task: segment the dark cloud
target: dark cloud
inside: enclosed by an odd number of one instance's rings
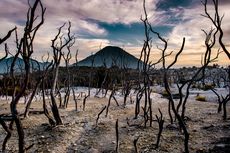
[[[195,0],[160,0],[157,4],[157,9],[160,10],[169,10],[173,8],[182,7],[190,7],[192,3],[193,5],[195,2]]]
[[[219,4],[220,5],[225,5],[230,4],[230,0],[217,0],[217,1]],[[213,5],[213,0],[207,0],[207,3]],[[205,0],[201,0],[203,1]],[[215,0],[215,1],[216,1],[216,0]]]

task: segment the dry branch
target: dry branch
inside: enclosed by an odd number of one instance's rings
[[[98,123],[100,116],[106,108],[106,107],[105,105],[99,113],[98,113],[96,121],[96,125],[97,127]]]

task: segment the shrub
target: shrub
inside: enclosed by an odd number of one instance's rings
[[[173,94],[172,95],[173,99],[179,99],[180,98],[180,94],[179,93],[175,93]],[[166,90],[165,90],[161,93],[164,98],[169,98],[169,96]],[[183,94],[182,97],[184,96]]]
[[[199,95],[195,97],[197,98],[196,99],[197,101],[201,101],[205,102],[206,100],[205,96],[201,96]]]
[[[206,91],[207,90],[214,89],[215,88],[215,84],[205,84],[202,89]]]
[[[166,90],[165,90],[161,93],[163,97],[168,97],[169,96]]]

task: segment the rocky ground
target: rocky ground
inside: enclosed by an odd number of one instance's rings
[[[153,105],[152,105],[154,117],[155,120],[155,115],[159,115],[158,108],[162,110],[165,122],[159,149],[155,149],[155,145],[158,131],[158,125],[156,121],[153,122],[153,126],[151,127],[144,128],[142,114],[136,119],[134,119],[134,114],[135,104],[131,104],[128,99],[127,107],[122,107],[123,100],[121,96],[117,97],[119,102],[122,105],[118,106],[112,100],[108,116],[105,118],[105,111],[101,114],[97,127],[96,122],[97,115],[100,111],[108,102],[108,97],[102,98],[90,97],[86,102],[86,107],[84,112],[82,109],[82,97],[79,101],[79,110],[75,111],[75,106],[72,99],[67,109],[60,109],[60,112],[64,125],[53,127],[50,126],[44,114],[37,114],[31,113],[29,118],[23,119],[22,122],[24,128],[26,145],[28,146],[33,144],[33,147],[27,152],[62,153],[66,152],[71,153],[103,153],[115,152],[116,142],[115,127],[115,123],[118,118],[119,136],[119,152],[124,153],[130,153],[134,152],[133,140],[138,138],[137,144],[138,152],[149,152],[153,153],[158,152],[163,152],[178,153],[183,152],[183,135],[179,132],[177,124],[171,125],[167,113],[167,100],[163,98],[155,92],[152,97],[153,99]],[[217,114],[217,104],[212,102],[203,102],[195,101],[193,96],[188,100],[186,116],[188,116],[187,125],[190,134],[189,147],[190,152],[204,153],[209,152],[221,153],[222,152],[230,152],[230,120],[224,121],[222,119],[222,114]],[[17,135],[15,131],[7,145],[7,152],[17,152]],[[9,112],[9,105],[5,100],[1,100],[0,107],[0,114]],[[42,110],[42,104],[40,100],[33,102],[31,109],[32,113],[34,111],[38,112]],[[0,143],[1,145],[6,134],[5,134],[4,130],[0,126]],[[24,104],[20,102],[19,109],[23,112]],[[228,112],[230,112],[230,106],[228,106]]]

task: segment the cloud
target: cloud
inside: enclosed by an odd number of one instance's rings
[[[112,23],[121,23],[128,24],[138,22],[140,22],[140,18],[143,13],[143,8],[142,1],[138,0],[83,0],[79,1],[75,0],[50,0],[48,1],[44,1],[44,4],[47,8],[47,14],[58,17],[73,17],[73,19],[90,19],[97,20],[101,22]],[[152,15],[155,9],[155,4],[156,4],[158,0],[147,0],[146,3],[147,9]],[[58,4],[59,5],[54,5],[54,4]]]
[[[84,58],[89,55],[98,51],[102,48],[106,46],[111,45],[109,40],[105,39],[88,39],[80,38],[78,39],[77,40],[77,47],[79,51],[79,60],[80,60]]]
[[[205,37],[204,33],[201,29],[208,31],[213,27],[212,24],[209,19],[208,19],[200,15],[204,13],[204,9],[202,5],[193,8],[185,9],[184,8],[183,18],[184,22],[182,22],[177,25],[175,25],[172,31],[168,36],[169,38],[169,42],[170,42],[172,46],[179,48],[180,44],[181,46],[182,38],[185,37],[186,39],[185,48],[184,50],[186,54],[188,54],[193,55],[197,53],[204,52],[205,50],[204,45]],[[220,14],[225,14],[222,25],[224,32],[224,41],[226,44],[226,46],[229,46],[230,39],[228,36],[229,32],[230,20],[230,15],[229,5],[225,6],[221,5],[220,7],[221,9]],[[211,15],[213,12],[211,9],[212,5],[208,5],[208,8],[210,8]],[[225,62],[226,62],[226,58],[222,57]]]

